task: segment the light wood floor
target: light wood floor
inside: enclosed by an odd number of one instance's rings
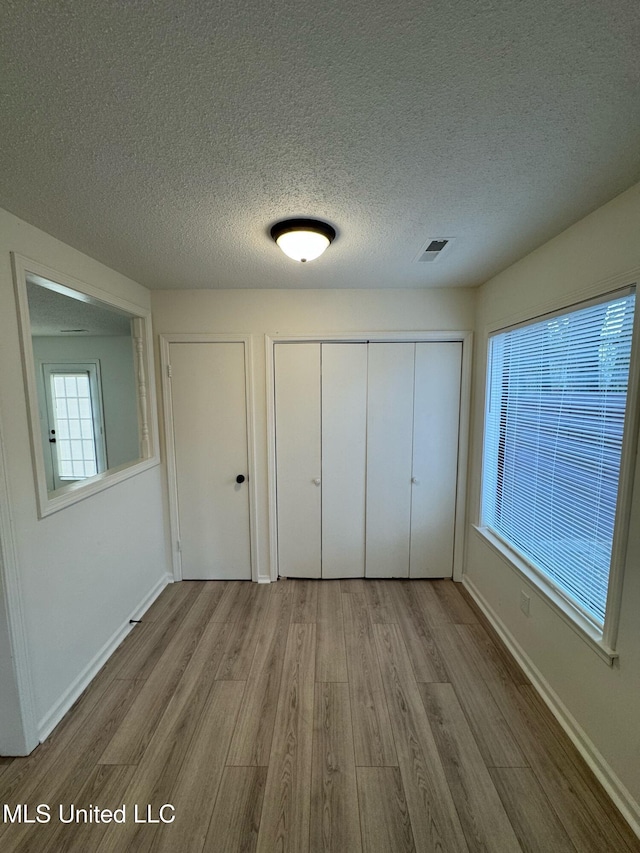
[[[640,850],[639,843],[506,651],[499,647],[458,586],[449,581],[288,581],[269,586],[238,582],[180,583],[167,588],[46,742],[26,759],[0,759],[0,804],[28,804],[31,819],[38,803],[52,806],[50,824],[0,824],[0,851],[13,851],[126,851],[304,853],[323,850],[347,853],[403,853],[407,851],[543,851],[547,853],[621,853]],[[68,819],[69,807],[115,809],[125,804],[127,823],[63,824],[57,818],[60,803]],[[174,805],[176,818],[172,824],[135,823],[133,811],[156,818],[163,803]]]

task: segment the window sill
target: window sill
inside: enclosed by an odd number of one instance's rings
[[[158,465],[160,460],[157,455],[132,463],[128,463],[118,468],[111,469],[84,480],[73,481],[51,493],[46,492],[38,493],[38,516],[42,519],[89,497],[90,497]]]
[[[593,624],[567,599],[533,567],[488,528],[476,525],[472,525],[477,535],[481,538],[513,569],[541,594],[545,600],[563,620],[601,659],[611,666],[618,657],[618,653],[603,643],[601,630]]]

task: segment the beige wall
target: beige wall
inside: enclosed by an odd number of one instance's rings
[[[155,333],[228,334],[233,332],[252,335],[253,355],[252,371],[255,400],[256,446],[258,504],[257,509],[258,567],[261,578],[269,578],[269,538],[265,353],[264,334],[318,335],[368,331],[470,330],[473,325],[475,292],[467,289],[435,290],[409,290],[355,290],[339,291],[230,290],[152,291],[152,309]]]
[[[613,668],[601,659],[536,592],[531,592],[531,614],[528,619],[519,609],[520,589],[530,590],[519,574],[474,531],[470,523],[478,522],[487,331],[489,327],[533,317],[552,305],[569,305],[596,290],[606,292],[612,284],[637,281],[640,270],[640,184],[598,210],[485,284],[479,291],[477,308],[468,525],[465,577],[488,603],[500,626],[509,635],[520,654],[526,658],[574,732],[595,765],[607,776],[612,791],[637,821],[640,816],[640,584],[640,472],[637,471],[618,645],[619,661]]]
[[[24,618],[24,626],[35,700],[35,718],[41,732],[46,730],[73,698],[82,680],[103,648],[128,621],[134,610],[165,577],[168,569],[164,535],[160,469],[159,465],[43,519],[38,519],[10,254],[11,250],[147,309],[150,302],[147,290],[4,211],[0,211],[0,397],[7,484],[11,500],[10,508]],[[14,718],[4,714],[0,718],[0,751],[9,754],[18,750],[21,734],[9,721]],[[12,654],[0,630],[0,656]],[[13,684],[0,683],[0,695],[10,696]],[[0,664],[0,677],[6,680],[7,668]]]

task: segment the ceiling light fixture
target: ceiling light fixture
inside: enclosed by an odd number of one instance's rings
[[[336,235],[335,229],[330,225],[322,221],[310,219],[288,219],[277,223],[271,227],[271,236],[282,251],[292,259],[304,263],[318,258],[326,249],[334,239]]]

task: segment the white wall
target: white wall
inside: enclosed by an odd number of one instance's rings
[[[15,571],[15,559],[8,487],[6,475],[6,456],[4,448],[2,420],[0,416],[0,755],[12,752],[23,754],[29,751],[36,743],[32,713],[33,703],[29,672],[24,678],[20,662],[25,653],[25,640],[22,630],[22,608],[20,600],[13,609],[9,603],[9,595],[21,595],[10,577]]]
[[[269,578],[269,539],[265,353],[264,334],[296,335],[374,331],[469,330],[473,327],[475,292],[467,289],[433,290],[336,290],[332,291],[250,290],[185,290],[152,292],[152,309],[155,333],[230,334],[251,334],[254,358],[252,370],[255,399],[257,467],[256,485],[258,493],[257,520],[259,573],[262,578]]]
[[[3,423],[7,484],[11,499],[10,510],[24,616],[27,652],[31,666],[36,720],[40,734],[45,734],[73,699],[104,649],[119,633],[146,597],[165,579],[168,566],[164,540],[161,475],[159,465],[41,520],[37,518],[36,498],[31,457],[16,308],[10,261],[11,250],[148,309],[150,295],[144,288],[4,211],[0,213],[0,408],[4,415]],[[19,752],[19,735],[4,716],[0,717],[0,753]],[[0,642],[0,690],[4,696],[14,695],[5,658],[12,650]]]
[[[22,711],[15,669],[13,665],[13,646],[9,631],[7,603],[4,594],[4,590],[0,584],[0,721],[0,754],[8,754],[12,751],[22,752],[26,750],[26,739],[22,723]],[[0,568],[2,568],[2,559],[0,555]]]
[[[521,655],[526,658],[568,725],[628,815],[640,821],[640,530],[640,470],[636,477],[618,644],[619,663],[611,668],[565,623],[540,595],[531,592],[531,615],[527,619],[519,608],[520,590],[528,588],[519,575],[468,525],[465,578],[490,606],[501,629],[509,635]],[[599,282],[603,293],[608,289],[607,280],[629,272],[629,281],[637,281],[640,270],[640,184],[598,210],[482,286],[478,294],[469,493],[469,523],[478,522],[487,330],[490,325],[536,316],[541,309],[558,300],[569,306]]]

